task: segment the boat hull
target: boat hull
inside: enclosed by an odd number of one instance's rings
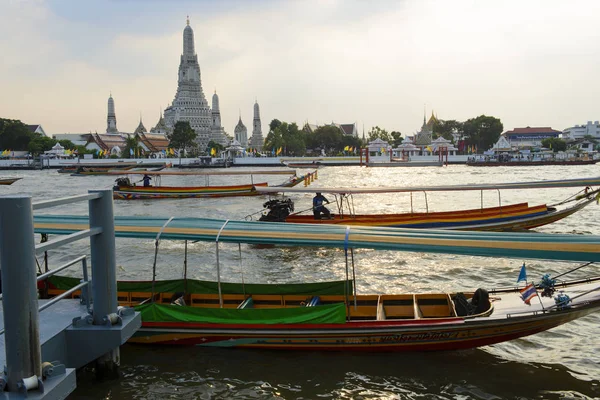
[[[120,186],[115,188],[113,194],[114,199],[125,200],[158,199],[197,198],[222,197],[243,196],[256,196],[261,194],[254,189],[258,186],[267,187],[268,183],[261,183],[245,185],[215,186],[189,187],[177,187],[157,186],[153,187],[135,186]]]
[[[541,316],[531,315],[520,317],[508,317],[501,319],[478,318],[471,320],[460,318],[450,318],[431,320],[349,322],[342,324],[296,325],[292,324],[273,326],[258,325],[244,326],[220,324],[208,324],[161,322],[143,322],[142,328],[128,341],[132,343],[171,345],[191,345],[209,347],[249,348],[287,350],[346,351],[366,351],[370,352],[391,351],[443,351],[473,348],[502,342],[538,333],[566,323],[596,311],[600,308],[600,303],[594,303],[577,309],[551,312]]]
[[[0,178],[0,185],[10,185],[19,180],[23,178]]]
[[[550,161],[521,161],[499,162],[488,161],[488,162],[483,161],[481,162],[467,162],[466,164],[469,166],[485,167],[496,166],[539,166],[558,165],[562,166],[571,165],[586,165],[595,164],[600,162],[600,160],[575,160],[571,161],[565,160],[556,160]]]
[[[334,215],[332,219],[315,220],[312,215],[293,215],[286,217],[285,222],[293,223],[358,225],[403,228],[465,230],[497,231],[518,230],[530,229],[552,223],[568,216],[578,211],[594,200],[593,198],[584,201],[574,206],[560,210],[551,209],[544,205],[529,207],[526,202],[508,206],[465,210],[453,212],[445,212],[361,215]]]

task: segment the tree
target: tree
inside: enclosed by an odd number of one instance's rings
[[[390,134],[393,140],[393,147],[396,147],[403,143],[403,138],[401,132],[397,131],[392,131]]]
[[[29,142],[37,135],[30,131],[28,127],[19,120],[3,119],[0,118],[0,151],[5,150],[18,150],[20,151],[28,149]]]
[[[43,153],[52,149],[52,148],[57,142],[56,140],[40,134],[36,134],[36,136],[29,142],[27,146],[27,150],[34,156]]]
[[[57,141],[59,144],[66,149],[71,150],[77,149],[75,148],[77,147],[71,140],[65,139]]]
[[[218,143],[211,140],[208,144],[207,146],[207,150],[212,156],[212,149],[214,148],[217,154],[225,149],[226,148],[222,145]]]
[[[140,154],[140,151],[141,147],[139,144],[139,140],[137,136],[137,135],[133,136],[130,136],[126,138],[126,143],[124,148],[121,152],[121,157],[124,158],[133,158],[137,155],[135,154]]]
[[[454,141],[453,135],[462,131],[462,123],[455,120],[435,120],[432,130],[433,132],[434,138],[442,137],[447,140]]]
[[[277,128],[273,130],[268,133],[263,146],[264,151],[268,153],[270,151],[275,152],[281,147],[282,149],[285,145],[280,127],[279,125]]]
[[[168,132],[166,136],[169,140],[169,147],[177,149],[180,149],[179,153],[180,163],[181,161],[182,154],[186,152],[186,148],[193,147],[197,134],[191,127],[188,121],[178,121],[175,126],[172,132]]]
[[[391,144],[393,140],[392,136],[387,132],[388,131],[377,126],[371,128],[369,132],[369,141],[374,141],[372,140],[380,139],[387,142]]]
[[[343,148],[342,143],[343,134],[340,129],[334,125],[328,125],[319,127],[314,131],[315,141],[316,145],[321,148],[326,150],[326,152],[328,148],[331,151],[339,151]]]
[[[567,149],[567,144],[564,140],[557,138],[548,138],[542,140],[541,143],[543,147],[554,150],[553,151],[553,152],[564,151]]]
[[[469,119],[462,124],[463,128],[463,132],[466,137],[466,145],[475,145],[478,151],[483,151],[492,147],[497,141],[503,130],[503,125],[500,119],[490,116],[481,115],[475,118]]]

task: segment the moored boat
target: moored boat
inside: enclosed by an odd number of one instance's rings
[[[587,185],[600,183],[599,179],[585,180],[530,182],[513,184],[462,186],[398,188],[370,188],[352,189],[348,188],[306,189],[292,189],[285,192],[311,193],[322,192],[334,195],[337,212],[331,213],[324,207],[321,212],[314,212],[315,206],[294,214],[294,204],[290,199],[282,200],[274,199],[262,204],[268,211],[260,217],[261,221],[316,224],[366,225],[399,228],[499,231],[532,229],[560,220],[582,209],[599,198],[600,189],[593,190]],[[574,186],[584,186],[583,190],[566,200],[556,204],[531,206],[527,203],[504,205],[500,204],[496,207],[484,207],[454,211],[433,212],[428,210],[423,212],[364,214],[356,213],[351,196],[355,194],[378,193],[477,190],[495,190],[517,188],[527,188],[528,184],[532,187],[552,187],[555,183],[557,187]],[[270,188],[262,188],[258,191],[269,192]],[[307,211],[311,214],[300,214]]]
[[[118,171],[111,174],[143,175],[146,180],[152,177],[156,180],[157,185],[138,186],[133,183],[126,177],[117,178],[113,191],[114,199],[127,200],[152,199],[202,198],[217,197],[248,196],[257,196],[262,194],[255,190],[259,187],[268,187],[268,182],[253,183],[238,185],[223,185],[187,186],[183,187],[173,186],[162,186],[160,180],[162,175],[202,175],[207,177],[207,184],[209,175],[230,175],[234,174],[239,175],[239,173],[188,173],[184,172],[172,173],[166,173],[155,171]],[[303,182],[310,181],[311,173],[298,176],[294,175],[281,184],[273,187],[279,187],[286,188],[295,186]],[[258,175],[269,174],[269,172],[260,171],[256,172],[246,172],[242,174]],[[290,171],[283,171],[289,175]]]
[[[550,329],[600,310],[600,277],[576,281],[553,283],[547,296],[540,296],[541,286],[535,289],[538,300],[524,301],[523,288],[481,289],[447,293],[357,294],[352,281],[343,281],[276,285],[262,284],[224,283],[190,280],[150,281],[142,282],[126,281],[118,283],[118,298],[120,305],[133,306],[142,314],[142,327],[129,342],[159,345],[184,345],[292,350],[361,351],[431,351],[464,349],[504,342]],[[80,281],[76,278],[54,277],[49,280],[48,295],[57,295],[77,285]]]
[[[11,185],[15,182],[22,179],[23,178],[17,177],[19,178],[0,178],[0,185]]]

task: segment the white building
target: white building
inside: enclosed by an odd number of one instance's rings
[[[582,139],[586,136],[592,136],[593,138],[600,139],[600,126],[599,121],[589,121],[584,125],[576,125],[572,127],[563,130],[561,136],[562,140],[571,140]]]
[[[257,104],[257,100],[254,105],[254,109],[253,128],[250,146],[260,152],[263,148],[264,140],[262,133],[261,121],[260,116],[260,111],[258,103]]]
[[[239,120],[239,121],[234,130],[234,140],[238,142],[239,144],[245,148],[248,146],[248,142],[247,129],[245,125],[243,123],[240,115]]]
[[[222,127],[219,103],[219,99],[215,89],[212,99],[212,107],[211,114],[212,118],[211,133],[210,140],[223,146],[227,146],[229,141],[226,136],[224,132],[224,128]]]

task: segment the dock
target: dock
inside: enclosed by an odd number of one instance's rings
[[[2,293],[0,339],[0,365],[4,366],[4,373],[0,375],[0,399],[64,399],[76,388],[76,370],[93,363],[98,376],[117,376],[120,359],[119,348],[141,327],[141,315],[130,308],[119,307],[117,302],[115,240],[112,190],[96,190],[84,195],[33,203],[30,196],[13,196],[0,198],[0,263],[2,282]],[[89,227],[65,236],[35,245],[33,211],[37,210],[86,200],[89,204]],[[72,260],[61,266],[38,276],[35,255],[88,237],[90,242],[91,280],[88,273],[88,259],[86,255],[74,255]],[[71,290],[50,300],[38,300],[38,283],[59,272],[72,267],[81,268],[81,283]],[[76,290],[82,290],[81,299],[66,299]]]

